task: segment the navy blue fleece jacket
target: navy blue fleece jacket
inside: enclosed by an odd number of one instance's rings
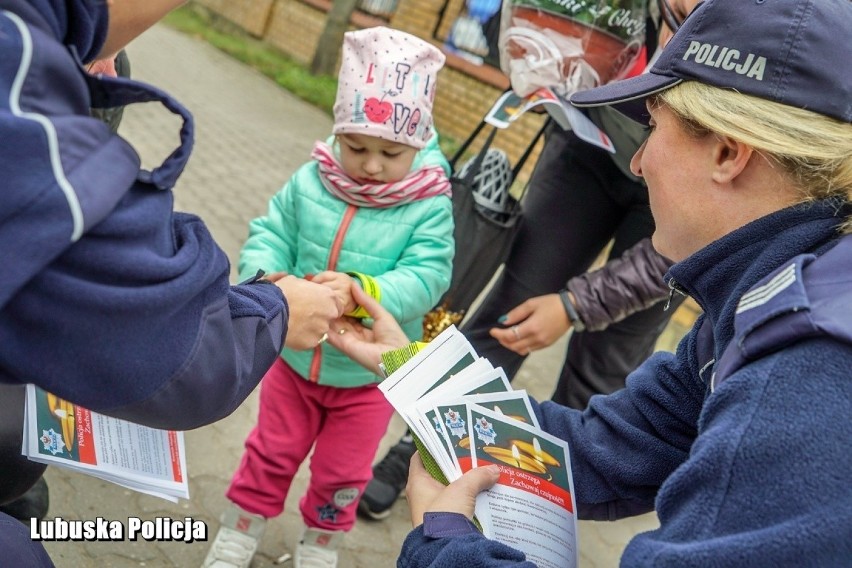
[[[626,388],[610,396],[594,396],[584,413],[547,402],[535,406],[543,429],[569,442],[579,516],[586,519],[611,520],[656,509],[661,528],[635,536],[625,549],[620,565],[627,567],[847,566],[852,554],[852,452],[849,445],[852,438],[852,343],[829,335],[809,336],[741,366],[714,390],[709,389],[714,364],[734,335],[734,318],[740,298],[757,283],[798,254],[825,251],[838,241],[836,226],[850,210],[830,200],[786,209],[755,221],[713,243],[670,269],[669,276],[701,305],[705,312],[674,353],[656,353],[628,378]],[[427,538],[422,525],[407,537],[398,563],[400,567],[527,566],[519,553],[473,533],[444,538]],[[852,259],[837,259],[835,281],[852,283]],[[834,307],[846,313],[834,319],[852,323],[852,305],[844,304]]]
[[[269,283],[229,286],[229,262],[198,217],[173,212],[172,185],[186,163],[192,147],[192,118],[177,102],[156,89],[134,81],[89,78],[79,63],[96,57],[105,38],[108,16],[105,2],[92,0],[0,0],[0,267],[0,382],[34,383],[60,397],[102,413],[161,428],[188,429],[209,423],[230,414],[248,395],[279,353],[287,327],[288,312],[280,290]],[[159,101],[184,118],[180,148],[155,172],[140,171],[139,158],[131,146],[88,113],[94,98],[101,102]]]

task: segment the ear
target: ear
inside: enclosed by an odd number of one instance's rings
[[[753,148],[739,141],[723,136],[718,136],[713,148],[713,165],[712,180],[718,183],[731,183],[745,170],[754,152]]]

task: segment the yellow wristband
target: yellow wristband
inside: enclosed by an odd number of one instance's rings
[[[354,272],[347,272],[346,274],[358,280],[362,288],[367,294],[378,302],[381,300],[381,293],[380,288],[376,280],[372,277],[365,274]],[[362,306],[358,305],[353,311],[345,314],[346,316],[363,319],[371,317],[370,315]]]

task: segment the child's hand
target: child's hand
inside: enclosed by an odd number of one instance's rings
[[[378,375],[382,374],[378,367],[382,353],[408,345],[410,341],[392,315],[380,305],[378,301],[368,295],[357,283],[352,283],[351,293],[356,302],[364,309],[368,317],[374,320],[370,328],[362,324],[363,320],[346,317],[340,318],[332,322],[327,342],[360,364]]]
[[[353,282],[353,278],[344,273],[331,271],[325,271],[313,276],[312,281],[315,283],[322,284],[333,289],[344,305],[343,313],[348,314],[355,310],[358,306],[352,296],[351,289]]]
[[[286,276],[275,281],[275,285],[281,289],[288,303],[289,309],[288,331],[285,340],[285,344],[292,349],[301,350],[313,348],[327,336],[331,321],[341,317],[343,313],[340,299],[334,291],[324,286],[291,276]]]
[[[288,275],[287,271],[280,271],[264,274],[263,279],[274,283]]]

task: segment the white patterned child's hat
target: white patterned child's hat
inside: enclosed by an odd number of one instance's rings
[[[445,62],[445,55],[433,45],[410,34],[384,27],[376,27],[345,33],[342,58],[335,105],[333,134],[355,133],[369,135],[422,149],[431,135],[432,111],[437,74]]]

